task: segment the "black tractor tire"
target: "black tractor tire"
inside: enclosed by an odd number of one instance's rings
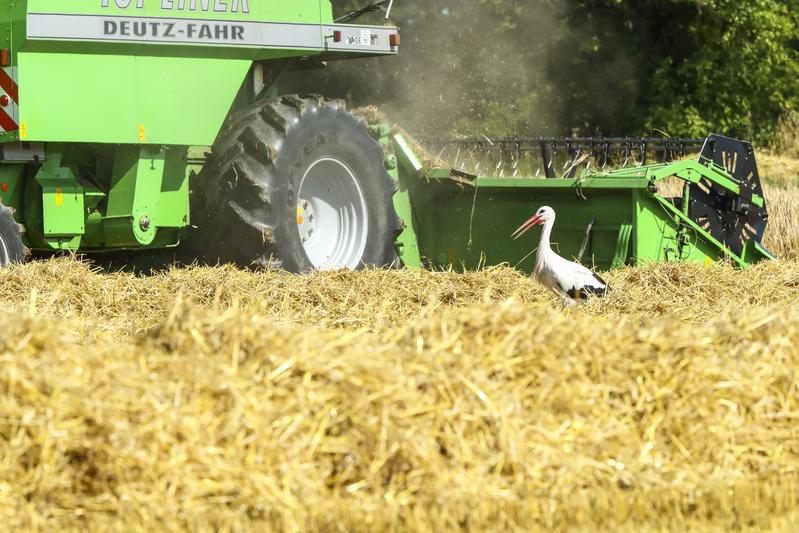
[[[0,267],[5,267],[12,264],[23,263],[29,258],[29,252],[23,243],[22,236],[24,232],[24,227],[15,221],[13,208],[0,204]]]
[[[402,225],[393,205],[396,183],[385,170],[383,149],[369,134],[367,124],[348,113],[343,102],[326,100],[318,95],[306,96],[290,96],[261,100],[232,115],[223,127],[203,168],[192,186],[192,221],[196,228],[193,238],[195,250],[202,248],[201,256],[208,262],[231,262],[248,268],[280,268],[297,273],[323,268],[350,268],[398,266],[395,242]],[[298,196],[307,176],[314,175],[315,191],[328,187],[323,167],[345,176],[342,180],[357,192],[357,214],[363,214],[360,224],[336,222],[335,214],[333,222],[344,227],[358,227],[354,245],[346,247],[350,264],[328,264],[309,258],[317,248],[306,249],[309,228],[301,226],[302,207],[309,203]],[[347,193],[338,191],[336,198],[347,197]],[[317,242],[324,233],[321,222]]]

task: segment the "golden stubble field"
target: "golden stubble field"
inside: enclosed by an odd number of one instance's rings
[[[55,259],[0,271],[0,414],[0,522],[13,529],[219,530],[544,530],[788,529],[797,518],[799,318],[799,262],[775,261],[744,271],[722,266],[664,264],[607,273],[614,292],[607,299],[565,311],[533,281],[507,268],[469,274],[406,271],[341,272],[299,276],[276,272],[251,273],[230,268],[179,269],[147,277],[99,272],[71,259]]]

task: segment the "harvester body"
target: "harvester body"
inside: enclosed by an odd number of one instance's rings
[[[3,160],[1,202],[16,209],[16,219],[25,226],[25,245],[35,249],[103,250],[177,246],[182,230],[190,225],[188,176],[201,165],[205,148],[213,143],[228,115],[265,90],[269,73],[262,67],[292,58],[317,65],[323,60],[398,53],[395,27],[335,24],[330,0],[69,0],[8,0],[0,14],[2,65],[0,72],[0,151]]]

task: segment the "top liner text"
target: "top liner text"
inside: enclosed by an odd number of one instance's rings
[[[154,2],[160,2],[161,9],[172,11],[176,10],[195,11],[222,13],[239,13],[250,14],[249,0],[147,0],[147,3]],[[141,9],[145,8],[145,0],[100,0],[102,8],[114,7],[121,9],[126,9],[130,7]]]

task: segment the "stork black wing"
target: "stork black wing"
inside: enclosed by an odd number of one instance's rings
[[[561,287],[568,296],[577,301],[584,300],[592,296],[599,297],[603,297],[609,289],[607,283],[599,276],[595,273],[592,273],[593,277],[588,283],[586,283],[579,287],[573,286],[569,288]]]
[[[603,294],[606,289],[608,289],[608,285],[605,281],[605,280],[601,278],[598,274],[592,272],[594,279],[602,286]]]

